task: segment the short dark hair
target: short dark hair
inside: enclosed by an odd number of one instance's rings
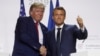
[[[54,16],[54,11],[56,10],[60,10],[64,11],[64,15],[66,15],[66,12],[64,8],[62,7],[56,7],[55,9],[54,7],[53,14]]]

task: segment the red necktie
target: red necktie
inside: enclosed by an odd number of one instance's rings
[[[38,28],[38,22],[35,23],[37,35],[39,35]]]

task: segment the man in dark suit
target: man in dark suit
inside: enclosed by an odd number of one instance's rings
[[[76,25],[69,25],[64,23],[65,18],[66,16],[66,12],[64,8],[62,7],[58,7],[54,9],[53,12],[53,19],[55,23],[55,28],[49,31],[47,34],[46,40],[47,40],[46,44],[48,44],[46,46],[48,51],[48,55],[51,56],[70,56],[70,54],[76,52],[76,40],[78,39],[82,40],[80,39],[86,39],[87,37],[87,31],[83,23],[82,17],[81,19],[78,15],[77,21],[80,27],[80,29],[78,29]]]
[[[35,3],[31,5],[29,13],[31,15],[28,17],[19,17],[17,23],[15,33],[15,41],[14,45],[13,52],[12,56],[46,56],[46,49],[44,45],[45,39],[44,41],[45,37],[45,33],[47,32],[47,28],[41,23],[40,22],[42,19],[45,8],[46,7],[42,4],[40,3]]]

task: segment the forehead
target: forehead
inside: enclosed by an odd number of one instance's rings
[[[36,7],[35,7],[31,9],[34,11],[35,10],[44,10],[44,8]]]
[[[64,11],[62,10],[54,10],[54,13],[64,13]]]

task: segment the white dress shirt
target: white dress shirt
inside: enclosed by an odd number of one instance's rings
[[[39,43],[42,44],[43,44],[43,34],[42,29],[40,25],[40,23],[38,23],[38,27],[37,25],[38,29],[38,31]],[[36,23],[35,19],[34,21],[33,19],[34,23]]]
[[[64,25],[63,23],[61,26],[59,26],[55,25],[55,38],[57,41],[57,30],[58,32],[57,28],[61,28],[60,33],[60,39],[61,41],[62,29]]]

